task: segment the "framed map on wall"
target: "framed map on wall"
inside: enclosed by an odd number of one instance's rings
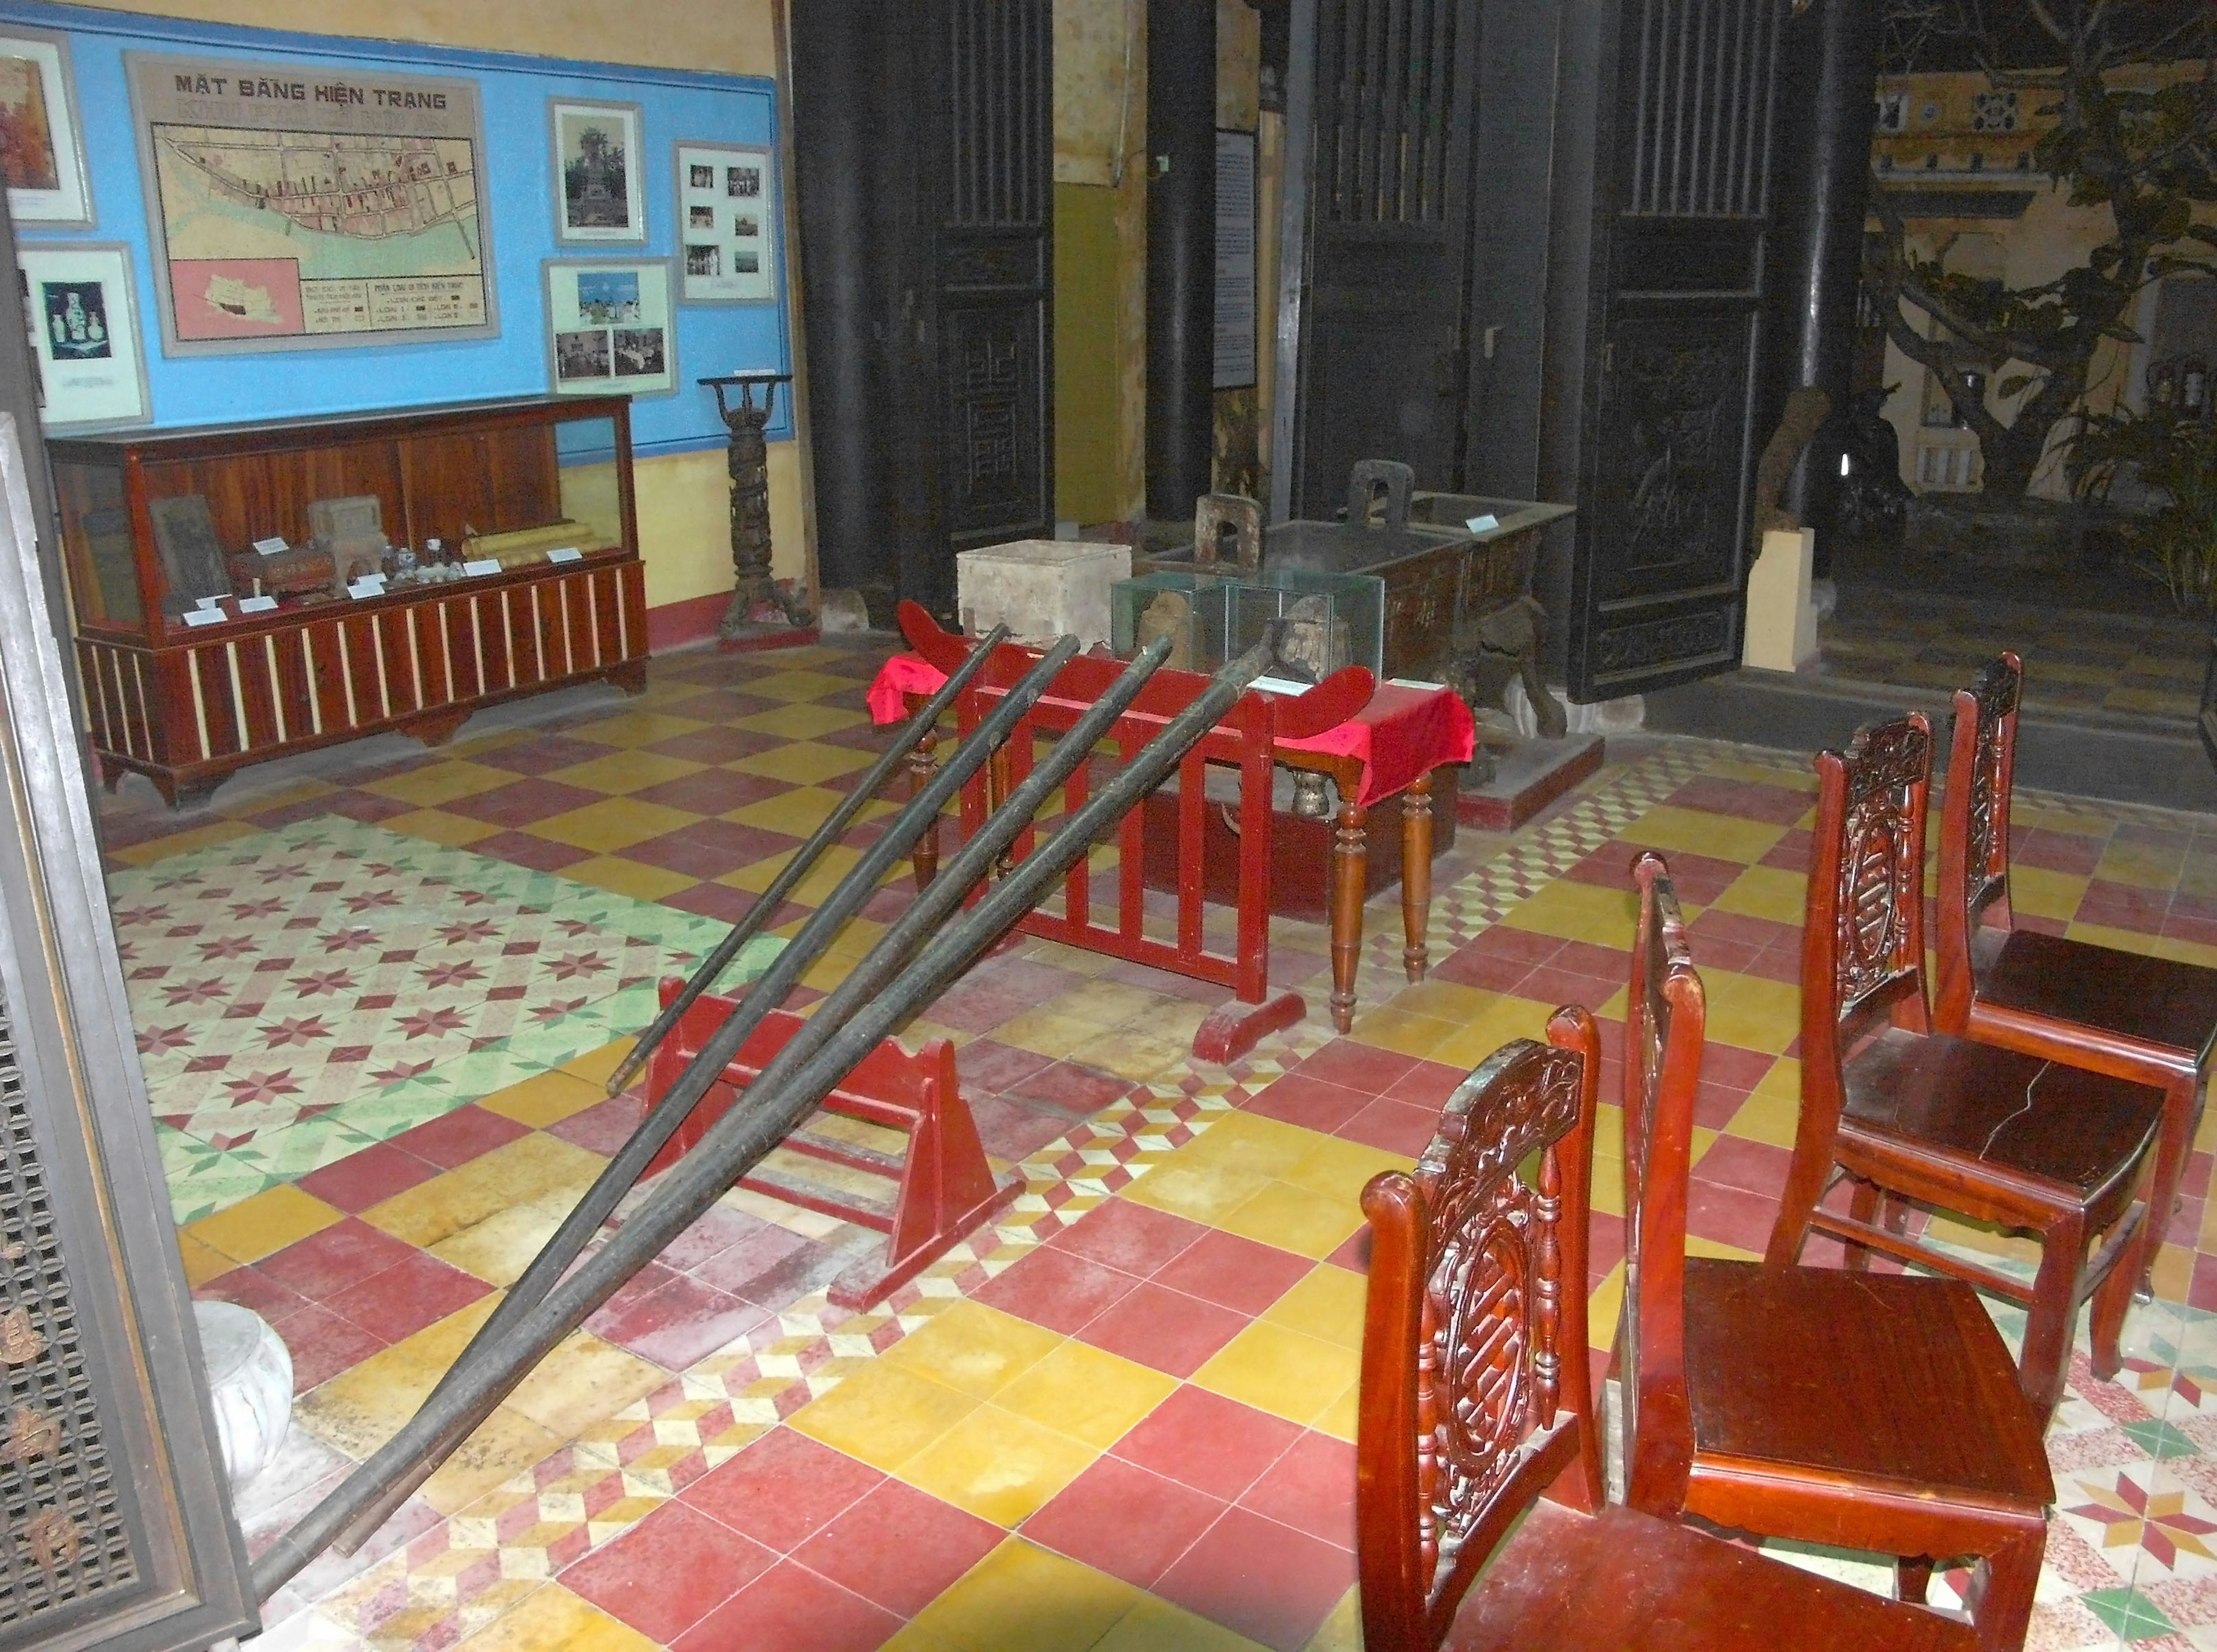
[[[499,330],[484,171],[485,153],[478,92],[474,83],[278,63],[262,74],[252,63],[127,53],[164,354],[171,356],[497,337]]]

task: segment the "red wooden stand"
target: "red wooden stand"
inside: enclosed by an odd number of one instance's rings
[[[912,1056],[889,1038],[870,1052],[822,1105],[828,1112],[909,1134],[908,1151],[899,1157],[798,1130],[786,1139],[785,1148],[893,1183],[886,1200],[839,1193],[782,1179],[765,1165],[738,1185],[888,1234],[884,1260],[860,1263],[836,1278],[828,1293],[834,1304],[858,1311],[882,1301],[1014,1199],[1023,1184],[1014,1172],[996,1181],[967,1109],[958,1094],[954,1047],[944,1040],[931,1040]],[[800,1016],[774,1010],[646,1170],[649,1176],[668,1168],[694,1146],[804,1023]],[[669,1090],[701,1046],[735,1008],[732,1000],[703,993],[658,1048],[648,1067],[646,1099],[650,1106]],[[683,985],[673,977],[660,983],[661,1002],[666,1007]]]

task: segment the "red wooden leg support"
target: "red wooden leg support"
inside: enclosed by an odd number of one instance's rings
[[[838,1306],[857,1310],[874,1305],[913,1278],[1017,1196],[1022,1183],[1015,1172],[996,1180],[958,1086],[953,1045],[933,1040],[913,1056],[890,1038],[882,1042],[826,1099],[822,1111],[908,1135],[906,1151],[898,1158],[841,1140],[797,1130],[783,1144],[791,1152],[891,1181],[891,1197],[879,1200],[797,1179],[764,1165],[738,1184],[771,1197],[887,1234],[884,1257],[857,1263],[832,1283],[828,1296]],[[804,1023],[799,1016],[774,1011],[646,1171],[650,1176],[677,1161],[732,1105],[744,1104],[741,1093]],[[671,1086],[695,1051],[733,1008],[732,1001],[703,993],[656,1051],[648,1068],[647,1101],[650,1107]],[[661,982],[662,1002],[666,1005],[683,984],[673,979]]]

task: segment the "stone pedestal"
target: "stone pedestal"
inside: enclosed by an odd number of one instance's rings
[[[974,638],[1005,622],[1015,640],[1043,646],[1065,634],[1075,634],[1083,645],[1108,644],[1111,633],[1109,586],[1131,576],[1131,548],[1117,543],[1058,540],[1026,540],[960,553],[957,557],[958,611],[963,629]]]
[[[1792,672],[1815,657],[1818,647],[1816,611],[1811,597],[1815,535],[1811,529],[1766,532],[1763,549],[1749,575],[1742,665]]]
[[[273,1327],[250,1310],[230,1302],[203,1301],[194,1303],[226,1473],[234,1488],[244,1485],[270,1463],[285,1438],[293,1403],[293,1368],[288,1352]]]

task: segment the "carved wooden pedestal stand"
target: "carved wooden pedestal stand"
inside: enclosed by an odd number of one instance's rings
[[[781,593],[771,575],[772,554],[764,430],[771,415],[777,385],[791,382],[792,374],[762,373],[701,378],[696,382],[713,388],[720,417],[729,431],[728,470],[731,481],[731,536],[735,579],[734,592],[718,633],[726,641],[747,640],[784,628],[756,622],[750,617],[763,606],[775,607],[789,628],[810,625],[812,616]],[[726,400],[726,386],[736,387],[736,400]],[[753,393],[761,385],[763,399],[757,405]]]

